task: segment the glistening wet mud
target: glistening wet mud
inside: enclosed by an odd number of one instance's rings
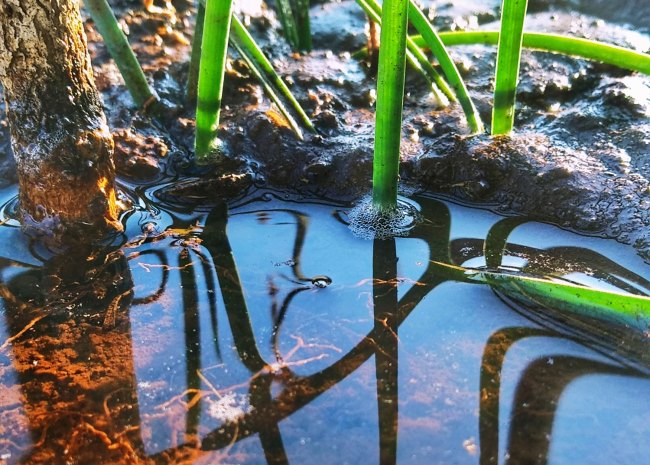
[[[297,141],[234,53],[229,69],[224,100],[222,136],[230,148],[230,160],[212,172],[187,170],[193,147],[193,111],[184,98],[194,7],[188,0],[174,0],[175,10],[144,11],[139,0],[112,0],[113,5],[129,33],[130,42],[167,108],[157,120],[136,112],[116,70],[90,20],[86,24],[96,76],[116,141],[115,162],[122,177],[154,182],[170,171],[185,170],[188,180],[173,189],[175,195],[194,198],[213,194],[232,195],[252,184],[302,190],[331,197],[359,197],[369,190],[373,141],[374,78],[364,61],[350,56],[366,43],[366,19],[353,1],[314,4],[312,12],[315,51],[302,55],[292,54],[282,38],[273,12],[254,1],[238,6],[240,15],[250,18],[250,28],[316,124],[319,134]],[[421,187],[487,205],[507,213],[518,213],[573,229],[613,238],[636,247],[647,262],[650,254],[649,162],[650,132],[650,78],[608,66],[556,54],[524,51],[515,137],[494,140],[486,136],[468,137],[459,107],[439,108],[418,76],[410,72],[406,100],[401,177]],[[644,21],[645,2],[599,3],[576,1],[531,2],[526,30],[562,33],[601,40],[643,51],[650,50],[649,26]],[[483,119],[490,122],[494,48],[485,46],[454,47],[451,53],[463,73]],[[441,29],[498,29],[498,1],[483,3],[426,3],[435,13],[434,24]],[[0,186],[16,181],[6,131],[0,131]]]
[[[272,190],[254,190],[229,202],[198,205],[160,203],[161,188],[129,191],[136,207],[124,217],[125,231],[103,249],[53,256],[19,233],[12,190],[6,191],[0,230],[0,458],[3,464],[269,463],[496,463],[550,463],[637,464],[647,457],[650,407],[644,394],[650,386],[647,333],[518,305],[485,287],[454,281],[438,263],[476,267],[495,264],[495,255],[484,256],[487,236],[505,244],[499,265],[535,275],[555,276],[601,288],[648,295],[647,267],[632,249],[612,241],[568,233],[553,226],[499,216],[426,195],[404,199],[423,215],[406,236],[382,241],[359,238],[346,225],[351,205],[318,199],[307,199]]]

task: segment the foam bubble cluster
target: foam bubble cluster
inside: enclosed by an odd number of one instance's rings
[[[370,196],[366,196],[348,213],[349,227],[356,236],[366,239],[384,239],[392,237],[396,237],[407,236],[412,228],[419,223],[421,216],[419,212],[415,206],[403,200],[398,200],[397,207],[389,210],[381,210],[375,207]]]

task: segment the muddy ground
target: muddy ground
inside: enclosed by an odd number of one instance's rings
[[[228,70],[222,117],[222,137],[229,148],[229,157],[222,165],[210,170],[195,168],[191,162],[194,124],[193,111],[184,98],[194,9],[191,0],[174,0],[175,11],[146,12],[140,0],[115,0],[111,1],[148,76],[168,108],[156,119],[135,110],[118,74],[90,20],[86,24],[98,85],[103,95],[110,126],[116,138],[115,162],[121,177],[140,184],[156,183],[167,177],[180,175],[180,181],[165,192],[176,200],[194,201],[219,195],[229,195],[252,184],[274,186],[334,197],[358,197],[370,189],[373,140],[374,78],[367,64],[350,55],[367,43],[365,16],[353,1],[315,4],[312,8],[314,52],[293,55],[284,42],[274,13],[262,5],[247,1],[241,13],[250,20],[250,27],[315,123],[319,134],[306,133],[303,141],[297,140],[235,54]],[[610,237],[634,246],[647,262],[650,258],[650,77],[600,64],[548,53],[524,51],[515,134],[509,138],[469,136],[458,104],[441,109],[428,93],[424,81],[411,71],[408,76],[404,120],[401,176],[404,184],[450,195],[505,213],[525,215],[578,231]],[[531,0],[526,30],[567,33],[614,43],[646,52],[650,50],[650,24],[645,0],[626,2],[624,8],[613,8],[611,2],[587,2],[579,0]],[[489,125],[495,53],[493,46],[456,46],[451,52],[463,73],[484,121]],[[435,23],[441,30],[471,28],[498,29],[499,1],[482,2],[426,2],[435,13]],[[4,118],[0,135],[0,186],[15,182]]]

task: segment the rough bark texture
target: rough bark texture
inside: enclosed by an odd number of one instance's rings
[[[95,87],[85,36],[77,0],[1,0],[0,5],[0,81],[3,85],[20,185],[20,202],[24,228],[53,237],[55,241],[65,238],[85,237],[92,232],[119,228],[114,188],[113,141],[107,127],[99,95]]]

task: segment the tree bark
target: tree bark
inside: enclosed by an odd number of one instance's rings
[[[0,82],[3,86],[19,180],[22,221],[24,230],[46,236],[57,242],[71,238],[87,240],[89,234],[96,236],[111,230],[120,230],[114,189],[113,140],[106,123],[101,100],[95,85],[77,0],[0,0]]]

